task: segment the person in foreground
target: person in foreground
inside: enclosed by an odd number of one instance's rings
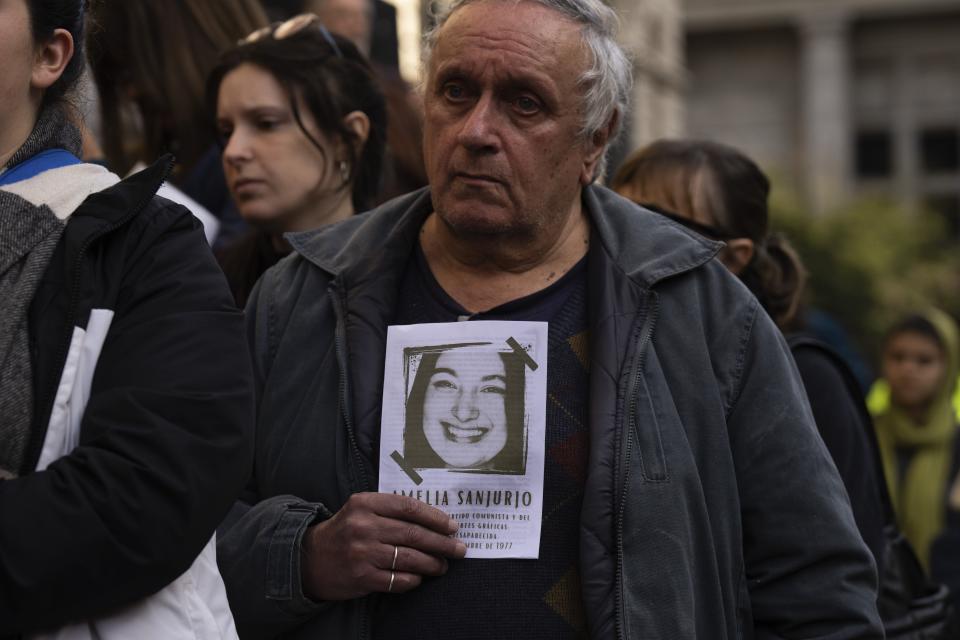
[[[124,182],[100,166],[79,162],[80,138],[68,93],[84,68],[81,48],[85,3],[81,0],[5,0],[0,3],[0,269],[0,617],[0,637],[115,638],[230,638],[236,633],[215,559],[214,531],[244,484],[251,460],[253,389],[249,352],[243,337],[243,320],[208,249],[201,226],[186,209],[153,196],[171,168],[168,158]]]
[[[720,247],[593,184],[619,126],[630,90],[629,63],[614,41],[615,14],[599,0],[459,0],[442,16],[427,43],[424,144],[430,187],[323,230],[288,237],[295,252],[266,273],[253,291],[247,311],[259,400],[254,502],[222,537],[217,553],[241,634],[247,637],[474,638],[883,638],[876,606],[876,573],[869,551],[859,537],[841,481],[817,433],[800,382],[778,329],[740,283],[714,258]],[[543,533],[538,560],[464,560],[454,521],[439,510],[403,496],[378,494],[376,477],[386,336],[388,325],[476,319],[549,321],[550,336]]]

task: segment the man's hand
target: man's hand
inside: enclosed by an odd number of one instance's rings
[[[372,592],[406,592],[420,585],[423,576],[439,576],[447,571],[447,558],[461,559],[466,555],[464,543],[449,537],[459,529],[457,523],[443,512],[410,497],[376,493],[353,494],[342,509],[330,519],[308,528],[304,535],[302,545],[301,574],[304,593],[315,601],[345,600],[364,596]]]

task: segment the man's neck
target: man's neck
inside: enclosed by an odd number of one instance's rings
[[[432,273],[445,292],[465,309],[473,313],[483,312],[542,290],[557,281],[583,258],[589,248],[590,226],[585,212],[578,205],[558,233],[548,236],[544,234],[533,239],[496,236],[462,236],[451,229],[435,212],[429,216],[421,231],[420,244]]]

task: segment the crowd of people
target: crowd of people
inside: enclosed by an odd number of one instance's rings
[[[661,140],[637,150],[618,167],[607,167],[607,151],[622,129],[631,93],[631,62],[616,41],[616,14],[600,0],[452,0],[425,36],[423,86],[405,84],[381,36],[389,5],[378,1],[0,0],[0,541],[0,638],[609,638],[960,638],[960,447],[955,400],[960,364],[957,322],[939,308],[918,309],[888,330],[879,359],[882,375],[868,405],[849,364],[805,324],[806,270],[788,239],[770,227],[768,177],[744,152],[711,141]],[[471,559],[451,513],[412,496],[377,492],[389,328],[479,321],[548,323],[542,529],[539,558]],[[529,471],[524,433],[531,402],[515,392],[529,374],[523,349],[480,357],[463,370],[446,346],[422,356],[408,388],[403,458],[417,469],[521,475]],[[98,106],[84,117],[84,98]]]

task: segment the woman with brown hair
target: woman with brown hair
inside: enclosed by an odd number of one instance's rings
[[[237,234],[244,227],[232,205],[223,176],[214,130],[210,125],[205,99],[206,79],[223,52],[235,46],[238,40],[266,24],[267,20],[258,0],[224,0],[197,2],[186,0],[138,0],[134,2],[108,1],[97,3],[92,12],[94,28],[89,40],[89,59],[99,93],[104,149],[108,166],[122,175],[127,173],[138,163],[149,163],[165,153],[173,153],[179,162],[170,178],[172,183],[221,221],[221,241]]]
[[[236,47],[224,53],[210,75],[207,88],[208,111],[220,135],[224,174],[240,215],[253,229],[216,253],[239,306],[243,306],[259,276],[291,250],[282,234],[310,230],[345,219],[374,205],[379,192],[386,140],[387,110],[382,91],[371,66],[352,42],[327,30],[314,14],[302,14],[251,34]]]
[[[769,231],[768,199],[770,188],[769,180],[754,162],[731,147],[706,141],[660,140],[635,153],[626,160],[610,183],[612,189],[647,208],[664,214],[705,236],[726,243],[719,256],[720,260],[747,285],[782,331],[792,326],[799,311],[806,277],[804,268],[797,254],[783,236]]]

